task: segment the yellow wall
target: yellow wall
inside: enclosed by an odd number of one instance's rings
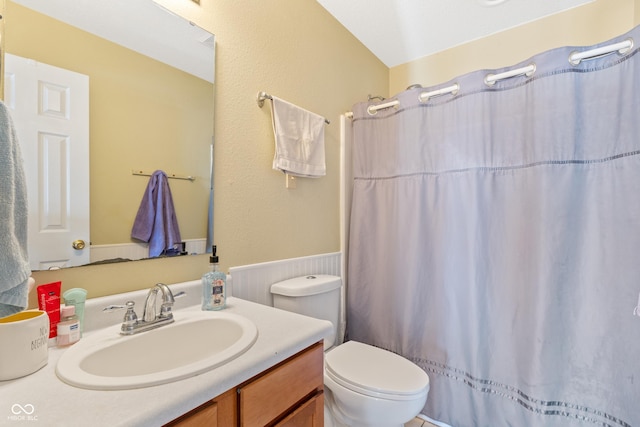
[[[597,0],[585,5],[499,33],[455,47],[427,57],[394,67],[390,68],[390,95],[403,91],[411,84],[420,84],[425,87],[447,82],[457,76],[480,69],[493,69],[513,65],[525,60],[534,55],[550,49],[568,45],[582,46],[596,44],[624,33],[634,27],[634,14],[639,15],[638,6],[640,0]]]
[[[388,69],[315,1],[284,0],[257,1],[242,0],[230,2],[215,1],[213,12],[213,27],[217,33],[216,96],[216,160],[215,239],[219,244],[222,263],[229,266],[337,251],[339,247],[339,115],[371,92],[388,91]],[[327,176],[319,179],[299,179],[295,190],[285,189],[283,174],[271,169],[274,148],[270,106],[258,108],[255,97],[261,89],[324,116],[330,120],[325,136]]]
[[[213,84],[31,10],[10,1],[7,5],[6,52],[88,75],[90,79],[90,176],[91,240],[92,245],[114,244],[131,242],[131,228],[148,181],[146,177],[132,176],[131,169],[153,170],[159,169],[172,173],[196,176],[196,182],[174,180],[170,183],[183,239],[205,238],[206,234],[206,220],[210,162],[208,158],[213,127]],[[186,111],[184,105],[197,105]]]
[[[232,266],[335,251],[339,250],[338,221],[339,114],[351,109],[352,104],[366,99],[366,95],[395,93],[412,83],[418,82],[426,86],[444,82],[460,74],[480,68],[505,66],[517,62],[543,50],[565,44],[592,44],[625,32],[630,28],[640,0],[600,0],[559,16],[555,16],[476,42],[464,51],[462,47],[389,70],[343,28],[316,1],[278,0],[220,2],[213,0],[201,0],[201,5],[181,0],[157,0],[162,4],[217,35],[217,48],[215,115],[216,149],[215,170],[215,240],[219,247],[223,271]],[[297,190],[285,190],[283,174],[271,170],[273,147],[269,105],[258,109],[255,100],[256,93],[261,89],[328,117],[333,123],[326,128],[327,178],[299,180]],[[35,275],[38,284],[63,279],[63,287],[81,286],[90,289],[90,297],[146,287],[160,279],[169,282],[197,278],[207,267],[207,256],[193,256],[186,259],[140,261],[123,265],[84,267],[56,272],[42,272]],[[555,34],[558,39],[543,37],[545,33]]]
[[[184,0],[164,0],[159,2],[216,35],[215,156],[215,237],[223,271],[232,266],[335,251],[339,251],[339,115],[371,93],[388,93],[388,69],[316,2],[295,0],[229,1],[201,0],[200,5]],[[295,190],[285,189],[283,174],[271,169],[274,147],[269,105],[257,108],[256,95],[261,89],[329,118],[331,124],[326,127],[327,176],[319,179],[300,179]],[[38,284],[62,279],[64,289],[77,286],[89,289],[90,297],[148,287],[157,281],[173,282],[197,278],[208,269],[208,256],[202,255],[169,260],[148,260],[116,265],[83,267],[33,274]]]

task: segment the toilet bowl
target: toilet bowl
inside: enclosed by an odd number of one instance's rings
[[[275,307],[305,315],[331,321],[334,326],[332,333],[325,338],[325,359],[324,374],[325,396],[325,426],[336,427],[350,426],[367,427],[392,427],[401,426],[415,417],[423,407],[426,401],[429,389],[429,377],[422,369],[408,360],[392,352],[356,341],[350,341],[335,346],[340,311],[341,281],[340,277],[325,275],[315,275],[295,278],[274,284],[271,288]]]
[[[429,387],[429,378],[423,370],[403,357],[388,351],[355,341],[348,341],[325,354],[325,364],[324,379],[325,387],[330,390],[332,395],[328,402],[331,413],[336,414],[342,424],[350,426],[356,425],[367,426],[401,426],[416,416],[426,403]]]

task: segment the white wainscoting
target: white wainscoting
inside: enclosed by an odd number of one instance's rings
[[[144,259],[149,257],[148,243],[124,243],[122,244],[92,245],[90,248],[90,261],[92,263],[120,258],[134,260]],[[187,253],[192,254],[202,254],[206,252],[206,239],[188,239],[184,240]]]
[[[331,253],[262,263],[229,268],[229,275],[231,276],[233,296],[265,305],[273,306],[273,299],[270,292],[270,288],[273,283],[300,276],[315,274],[341,275],[341,252]]]

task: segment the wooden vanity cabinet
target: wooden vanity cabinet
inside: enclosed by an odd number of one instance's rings
[[[231,427],[237,425],[237,394],[235,388],[220,395],[208,402],[167,424],[166,427]]]
[[[275,366],[217,397],[168,424],[172,427],[196,427],[200,426],[239,427],[322,427],[324,422],[323,365],[323,343],[319,342],[313,345]]]
[[[317,411],[318,402],[323,403],[323,346],[321,341],[238,387],[239,420],[239,427],[261,427],[269,425],[288,426],[298,425],[323,426],[316,420],[323,421],[323,411]],[[310,419],[315,419],[316,423],[311,422],[298,424],[286,419],[298,420],[307,414],[308,408],[313,408],[313,413]],[[283,424],[278,423],[281,419]]]
[[[311,398],[297,408],[281,421],[275,424],[274,427],[322,427],[324,424],[324,403],[323,394],[319,393],[316,397]]]

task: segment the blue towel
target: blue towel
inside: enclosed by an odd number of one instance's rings
[[[167,176],[163,171],[157,170],[152,174],[142,200],[134,222],[131,237],[149,243],[149,257],[157,257],[167,250],[171,250],[181,242],[181,238]]]
[[[31,272],[28,259],[27,240],[28,207],[27,203],[26,182],[21,155],[15,128],[8,109],[4,103],[0,102],[0,249],[0,305],[0,318],[24,310],[28,304],[28,280]]]

